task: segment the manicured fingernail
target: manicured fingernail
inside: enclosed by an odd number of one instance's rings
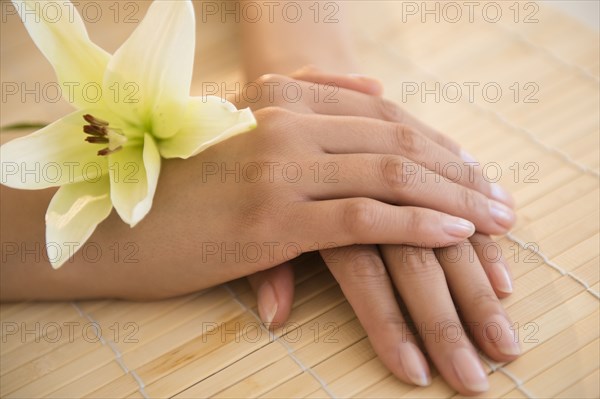
[[[496,331],[497,333],[495,337],[487,337],[487,339],[494,339],[494,344],[501,353],[508,356],[516,356],[521,354],[521,350],[518,341],[515,337],[514,332],[511,328],[510,322],[503,315],[494,315],[488,324],[497,327]],[[485,331],[491,331],[489,328]]]
[[[465,238],[469,237],[473,235],[475,231],[475,226],[470,221],[460,218],[446,215],[443,219],[443,230],[448,234],[460,238]]]
[[[454,370],[464,387],[470,391],[477,392],[483,392],[489,389],[489,385],[486,374],[484,371],[478,358],[473,352],[466,348],[459,348],[454,352],[452,362]]]
[[[512,206],[514,203],[514,201],[511,195],[497,183],[492,183],[491,186],[491,197],[496,200],[508,205]]]
[[[411,343],[403,343],[400,348],[400,358],[402,366],[406,375],[415,385],[422,386],[428,386],[430,383],[430,377],[427,371],[428,370],[422,357],[419,353],[419,351],[417,347]]]
[[[258,306],[259,314],[264,323],[268,326],[272,323],[278,308],[277,300],[272,284],[268,282],[264,282],[260,287],[258,291]]]
[[[489,204],[490,212],[492,216],[496,223],[506,228],[510,228],[514,224],[515,216],[514,212],[509,208],[505,205],[499,202],[493,200],[489,200]]]
[[[506,293],[512,293],[513,289],[512,282],[510,276],[506,267],[502,262],[494,262],[491,267],[491,272],[493,276],[494,286],[497,290]]]
[[[475,158],[475,157],[470,154],[470,153],[463,149],[461,149],[461,153],[460,154],[462,159],[466,162],[470,163],[474,163],[478,162]]]
[[[367,84],[370,88],[369,93],[375,95],[381,95],[383,92],[383,87],[381,82],[377,79],[367,76],[360,74],[355,73],[351,73],[346,76],[362,81],[363,84]]]

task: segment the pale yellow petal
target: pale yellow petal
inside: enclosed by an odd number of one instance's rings
[[[109,216],[112,208],[109,190],[110,186],[107,175],[94,183],[83,182],[62,186],[52,198],[46,214],[46,246],[49,260],[54,268],[59,268],[77,251],[81,248],[92,234],[98,224]]]
[[[246,132],[256,127],[256,120],[250,109],[237,110],[232,104],[218,97],[210,96],[208,97],[193,97],[189,101],[182,128],[173,137],[159,141],[159,148],[161,155],[165,158],[187,158],[197,154],[210,146],[218,143],[238,134]]]
[[[86,136],[82,130],[85,123],[83,117],[84,111],[76,111],[32,134],[12,140],[0,147],[1,177],[1,183],[10,187],[21,189],[40,189],[85,181],[91,182],[96,181],[103,175],[107,173],[107,162],[106,157],[97,156],[97,151],[103,147],[85,141]]]
[[[89,38],[84,23],[79,14],[71,2],[67,0],[51,1],[13,0],[13,3],[32,39],[54,68],[58,80],[62,88],[62,93],[64,98],[78,108],[97,106],[102,102],[105,94],[102,85],[104,73],[110,57],[108,53],[93,43]]]
[[[190,90],[193,67],[195,43],[195,20],[193,8],[189,0],[178,0],[174,1],[154,1],[140,24],[122,46],[116,51],[109,64],[104,81],[105,91],[111,87],[128,85],[135,88],[135,92],[129,100],[123,97],[109,104],[114,111],[130,122],[144,126],[157,137],[169,137],[179,129],[181,114],[185,111],[185,107]]]
[[[145,134],[143,148],[139,146],[126,147],[108,156],[111,188],[111,197],[114,206],[123,221],[133,227],[142,220],[151,209],[160,171],[161,159],[155,142],[151,135]]]

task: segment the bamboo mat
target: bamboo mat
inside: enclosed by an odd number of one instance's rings
[[[524,355],[509,364],[498,364],[484,358],[492,387],[485,397],[599,397],[599,144],[599,85],[600,67],[598,34],[543,4],[526,10],[520,2],[519,23],[514,23],[513,2],[502,2],[503,19],[493,24],[475,13],[475,22],[435,22],[431,17],[423,24],[418,16],[403,20],[400,1],[343,2],[365,72],[383,79],[388,97],[403,103],[406,108],[459,141],[482,162],[497,163],[502,169],[501,183],[513,192],[518,204],[519,221],[509,235],[498,239],[515,275],[514,294],[502,302],[518,327]],[[0,311],[2,326],[0,394],[4,397],[249,397],[453,397],[457,394],[435,373],[431,387],[417,388],[398,382],[377,359],[361,326],[328,270],[313,256],[297,266],[296,298],[289,324],[271,335],[258,323],[255,299],[244,279],[181,298],[152,303],[112,301],[1,304]],[[241,78],[235,30],[218,23],[200,24],[195,81],[208,80],[235,82]],[[53,82],[52,71],[31,43],[18,19],[10,15],[2,25],[2,81]],[[68,111],[68,105],[7,100],[2,103],[2,124],[26,120],[50,121]],[[91,36],[111,52],[133,30],[132,24],[112,25],[109,19],[104,26],[90,25]],[[448,90],[437,103],[432,94],[423,101],[418,95],[407,95],[407,82],[431,88],[438,82]],[[499,85],[504,93],[492,103],[493,92],[474,91],[474,101],[468,98],[464,82]],[[463,98],[453,103],[452,83],[464,87]],[[522,23],[533,9],[537,22]]]

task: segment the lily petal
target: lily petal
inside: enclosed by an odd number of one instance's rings
[[[218,97],[210,96],[206,97],[192,97],[189,101],[182,128],[175,136],[159,142],[159,149],[163,158],[188,158],[197,154],[208,147],[218,143],[238,134],[246,132],[256,127],[256,120],[249,108],[238,110],[232,104]]]
[[[0,147],[1,177],[1,183],[13,188],[24,189],[40,189],[84,181],[97,181],[102,175],[107,173],[107,162],[105,158],[97,155],[97,151],[102,148],[85,141],[85,135],[82,130],[84,122],[83,117],[84,111],[76,111],[56,121],[48,126],[29,135],[15,139],[5,144]]]
[[[171,136],[179,129],[181,115],[185,110],[187,99],[189,95],[192,77],[195,45],[195,19],[192,5],[189,0],[178,0],[174,1],[157,1],[153,2],[144,18],[134,32],[112,57],[105,75],[104,90],[116,87],[129,90],[130,98],[124,97],[109,100],[109,107],[134,124],[141,125],[152,131],[155,137],[163,138]]]
[[[161,162],[160,155],[153,137],[146,133],[144,139],[143,150],[137,146],[125,147],[109,156],[109,168],[111,188],[111,197],[114,206],[123,221],[133,227],[144,218],[151,209],[160,171]]]
[[[112,208],[109,191],[110,187],[108,175],[96,182],[83,182],[62,186],[52,198],[46,214],[46,246],[50,262],[55,269],[63,265],[87,240],[92,234],[98,224],[109,216]]]
[[[63,97],[79,109],[96,105],[102,100],[101,91],[104,72],[109,61],[111,55],[96,45],[90,40],[82,19],[72,3],[68,0],[52,1],[13,0],[14,5],[31,37],[36,45],[52,65],[62,88]]]

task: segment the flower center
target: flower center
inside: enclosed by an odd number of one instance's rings
[[[119,131],[113,128],[109,128],[109,123],[103,120],[96,118],[89,114],[83,115],[83,119],[90,124],[84,125],[83,128],[84,133],[90,135],[84,140],[90,143],[97,144],[108,144],[108,146],[98,151],[98,156],[106,156],[121,149],[123,145],[127,142],[127,138]]]

